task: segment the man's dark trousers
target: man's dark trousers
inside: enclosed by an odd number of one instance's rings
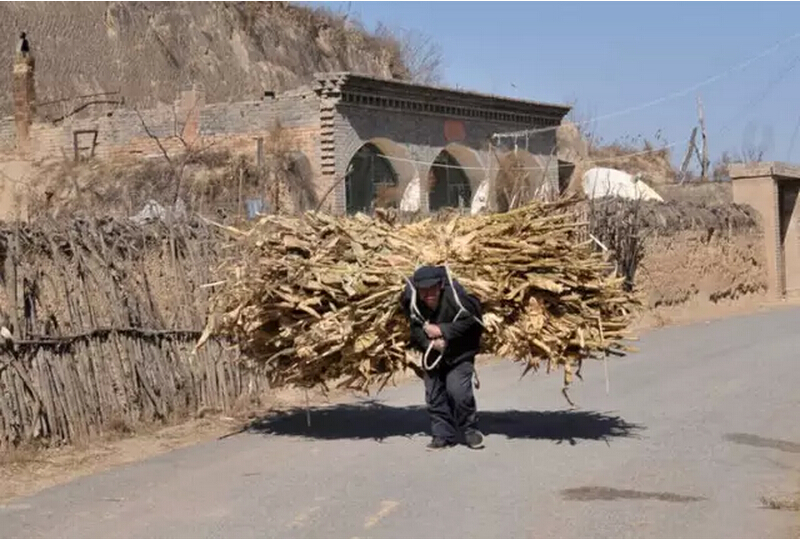
[[[425,381],[426,402],[429,414],[431,418],[432,436],[445,439],[449,441],[455,441],[459,431],[463,433],[472,429],[477,429],[477,414],[472,382],[474,370],[474,360],[464,360],[453,366],[446,366],[443,362],[433,370],[425,372]]]

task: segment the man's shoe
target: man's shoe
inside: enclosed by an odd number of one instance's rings
[[[470,448],[475,449],[479,449],[484,447],[484,436],[480,431],[476,430],[470,430],[465,433],[465,439],[466,445]]]
[[[454,444],[450,441],[446,439],[439,437],[433,437],[429,444],[427,446],[428,449],[435,450],[447,448],[452,447]]]

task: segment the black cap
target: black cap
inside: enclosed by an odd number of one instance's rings
[[[446,272],[443,266],[424,266],[417,269],[414,273],[412,280],[416,288],[427,288],[442,284],[446,278]]]

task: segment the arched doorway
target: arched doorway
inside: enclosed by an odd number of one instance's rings
[[[445,207],[464,209],[470,208],[472,199],[472,190],[469,178],[459,162],[448,150],[442,150],[432,163],[429,174],[429,192],[428,196],[429,208],[432,212]]]
[[[398,175],[391,163],[376,145],[370,142],[363,145],[350,160],[345,177],[346,213],[351,214],[361,212],[370,214],[376,207],[398,207],[400,197],[400,188]]]
[[[547,180],[547,168],[556,169],[557,161],[547,156],[535,155],[524,150],[508,151],[499,160],[499,170],[495,180],[495,199],[498,212],[505,212],[526,204],[534,200],[553,200],[558,194]]]

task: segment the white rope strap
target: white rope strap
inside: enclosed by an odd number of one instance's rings
[[[459,310],[451,322],[455,322],[465,313],[472,315],[473,319],[485,328],[483,322],[476,316],[471,314],[463,305],[456,289],[454,283],[449,267],[445,265],[446,275],[455,300],[459,308]],[[411,297],[410,308],[412,312],[412,317],[416,318],[424,325],[430,323],[422,315],[417,306],[417,291],[415,287],[408,277],[404,277],[411,290]],[[430,371],[436,368],[439,364],[444,355],[442,354],[431,364],[428,363],[428,358],[433,348],[433,343],[431,342],[428,347],[422,358],[422,366],[426,371]],[[475,376],[475,382],[476,388],[481,386],[476,371]]]

